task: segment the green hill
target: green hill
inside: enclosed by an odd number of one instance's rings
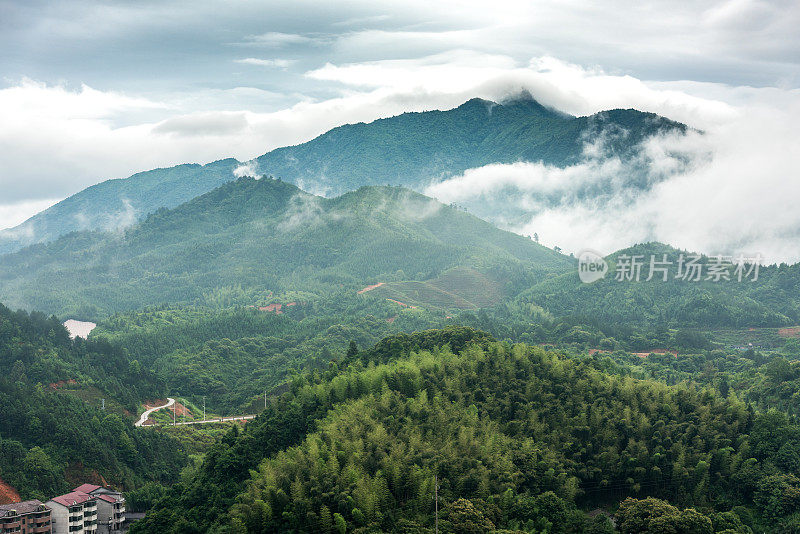
[[[390,118],[338,127],[304,144],[276,149],[256,159],[260,172],[294,183],[306,190],[327,195],[338,195],[365,185],[399,185],[421,191],[429,184],[468,169],[494,163],[532,161],[561,166],[581,160],[584,144],[604,137],[608,154],[626,158],[644,138],[660,132],[672,130],[684,131],[686,126],[655,115],[632,110],[612,110],[585,117],[574,117],[543,107],[530,96],[502,104],[476,99],[450,110],[403,114]],[[14,228],[0,231],[0,254],[17,250],[30,244],[48,242],[69,232],[83,230],[107,230],[126,226],[163,207],[172,208],[234,179],[233,170],[241,164],[232,158],[203,165],[190,164],[138,173],[126,179],[108,180],[79,192]]]
[[[157,398],[165,393],[165,386],[148,370],[128,358],[124,351],[103,341],[70,340],[66,330],[56,318],[37,313],[13,312],[0,305],[0,414],[0,478],[15,488],[23,499],[35,498],[43,500],[65,492],[84,481],[103,481],[128,491],[149,482],[174,483],[187,457],[177,442],[160,433],[143,433],[134,429],[132,414],[142,398]],[[107,400],[105,411],[99,407],[101,397]]]
[[[646,243],[619,251],[609,256],[610,272],[602,279],[590,284],[581,283],[576,269],[537,284],[518,296],[519,303],[540,305],[556,316],[577,315],[589,317],[593,320],[630,326],[663,325],[752,327],[794,325],[800,321],[800,264],[763,266],[759,269],[757,281],[746,277],[740,283],[735,276],[728,280],[707,280],[707,273],[699,281],[676,279],[678,259],[682,253],[686,258],[696,255],[658,243]],[[614,264],[621,255],[640,256],[646,264],[639,282],[615,280]],[[673,264],[667,282],[663,281],[659,272],[652,280],[647,281],[650,257],[654,254],[657,260],[663,260],[664,253]],[[706,273],[712,258],[701,256],[700,263]]]
[[[466,267],[499,276],[520,290],[550,273],[562,272],[571,265],[570,259],[518,235],[503,231],[475,217],[408,190],[394,187],[366,187],[332,199],[313,196],[284,181],[241,177],[172,210],[161,209],[124,233],[85,232],[69,234],[50,244],[34,246],[4,257],[0,278],[0,298],[14,306],[45,310],[67,316],[93,318],[161,303],[194,303],[216,298],[220,291],[230,294],[235,305],[255,304],[263,295],[297,291],[323,295],[343,288],[354,292],[375,281],[429,280],[455,267]]]
[[[486,335],[463,327],[392,337],[321,374],[297,377],[287,392],[273,400],[267,410],[241,433],[232,431],[212,448],[198,472],[173,489],[131,532],[137,533],[206,532],[434,532],[434,474],[439,479],[439,532],[613,532],[581,513],[599,506],[614,506],[627,497],[658,497],[695,510],[681,515],[664,502],[660,523],[666,532],[747,532],[758,523],[765,531],[783,525],[791,531],[800,480],[795,477],[798,427],[778,412],[755,416],[744,403],[702,391],[606,374],[595,360],[571,360],[543,349],[495,342]],[[628,501],[617,517],[633,521],[625,509],[654,504]],[[624,532],[651,532],[630,528]]]

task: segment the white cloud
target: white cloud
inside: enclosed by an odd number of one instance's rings
[[[262,59],[249,57],[235,60],[236,63],[244,64],[263,67],[286,69],[294,63],[294,60],[282,59]]]
[[[47,200],[25,201],[8,205],[0,205],[0,230],[13,227],[23,222],[33,215],[48,208],[58,202],[61,199],[45,199]]]
[[[795,126],[800,119],[800,93],[788,92],[779,102],[771,101],[773,91],[765,90],[763,101],[758,104],[740,108],[727,121],[714,125],[701,135],[694,133],[685,138],[653,138],[641,150],[655,179],[643,190],[625,182],[630,175],[629,167],[616,160],[594,159],[563,169],[528,163],[489,166],[470,170],[445,182],[431,186],[427,192],[446,202],[455,202],[479,208],[487,203],[503,201],[506,211],[518,217],[499,218],[499,222],[525,235],[538,233],[543,243],[576,253],[587,248],[609,253],[638,242],[657,240],[682,248],[713,254],[761,254],[769,261],[800,261],[800,212],[794,207],[800,195],[800,155],[794,147],[800,146],[800,133]],[[693,153],[698,156],[688,168],[683,168],[674,155]],[[583,197],[580,192],[593,185],[599,186],[603,194]]]
[[[246,176],[251,177],[257,179],[261,176],[258,171],[258,165],[256,161],[250,161],[237,166],[233,171],[233,175],[237,178],[241,178]]]
[[[262,34],[247,36],[244,42],[246,44],[254,45],[271,48],[280,48],[292,45],[303,44],[307,44],[315,42],[315,38],[304,35],[291,33],[273,32],[267,32]]]

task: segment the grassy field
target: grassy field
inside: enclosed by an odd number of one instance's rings
[[[501,284],[480,272],[470,268],[459,267],[450,270],[435,279],[424,281],[412,281],[392,282],[376,287],[365,294],[372,297],[390,299],[411,306],[448,309],[474,309],[494,305],[502,299],[502,289]]]
[[[751,344],[753,349],[770,350],[774,350],[783,347],[787,340],[792,338],[793,329],[769,328],[740,328],[738,329],[714,329],[706,331],[707,337],[717,343],[721,343],[727,348],[740,348],[744,349],[749,348]]]

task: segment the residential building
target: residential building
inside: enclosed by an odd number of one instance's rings
[[[74,491],[88,494],[97,498],[97,504],[98,534],[109,534],[125,530],[127,531],[126,518],[125,500],[121,492],[100,486],[91,484],[84,484],[74,489]]]
[[[67,494],[55,497],[45,503],[51,510],[52,534],[95,534],[97,530],[97,498],[84,492],[74,491]]]
[[[0,533],[4,534],[8,533],[31,534],[51,534],[51,510],[38,500],[29,500],[27,501],[3,505],[0,505]]]

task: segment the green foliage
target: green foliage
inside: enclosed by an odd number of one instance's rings
[[[13,371],[0,377],[0,476],[19,491],[22,498],[38,498],[44,500],[68,489],[67,470],[79,466],[100,475],[120,487],[133,488],[149,480],[173,482],[186,458],[175,441],[157,432],[144,433],[136,431],[130,421],[114,413],[104,412],[71,394],[62,394],[41,384],[77,379],[97,384],[110,396],[117,395],[121,400],[132,401],[137,393],[157,390],[160,386],[145,372],[133,377],[124,352],[103,342],[70,341],[65,328],[54,318],[46,318],[40,314],[15,313],[0,305],[0,366]],[[136,380],[139,385],[126,384],[127,380]]]
[[[761,266],[757,280],[705,281],[669,280],[665,282],[658,278],[649,281],[621,282],[615,280],[613,269],[604,279],[585,285],[572,271],[533,286],[519,297],[520,303],[535,303],[556,316],[580,314],[595,320],[631,327],[655,324],[696,327],[726,326],[731,327],[776,326],[800,323],[800,264]],[[687,253],[659,243],[646,243],[616,252],[608,258],[612,265],[615,258],[622,254],[661,257],[664,253],[675,262],[680,253]],[[704,256],[702,263],[709,262]]]
[[[92,307],[90,318],[104,317],[115,311],[138,309],[162,303],[257,305],[270,291],[276,294],[291,292],[328,296],[343,289],[353,294],[374,280],[394,279],[399,269],[419,280],[431,279],[456,266],[488,271],[498,265],[515,266],[525,272],[529,283],[542,278],[547,272],[563,272],[572,261],[519,235],[503,231],[475,217],[405,189],[386,187],[363,188],[332,199],[313,196],[287,183],[270,179],[240,178],[171,210],[161,209],[122,234],[76,232],[47,245],[32,247],[4,257],[4,269],[0,276],[0,299],[13,305],[48,310],[69,316]]]
[[[439,474],[442,532],[494,528],[527,531],[605,531],[606,523],[586,521],[574,507],[607,502],[620,494],[667,497],[688,509],[645,500],[662,511],[645,518],[657,532],[715,532],[712,523],[724,530],[747,531],[732,515],[710,516],[689,507],[726,510],[751,502],[753,492],[791,504],[791,474],[775,480],[772,448],[756,430],[770,424],[752,416],[744,404],[709,392],[608,375],[590,361],[576,361],[536,348],[495,342],[477,332],[464,329],[388,338],[369,351],[361,351],[348,366],[301,378],[240,434],[233,431],[210,451],[197,477],[176,488],[135,531],[156,532],[177,517],[187,517],[187,528],[210,530],[238,527],[250,532],[275,531],[315,532],[333,525],[333,513],[361,531],[422,531],[433,527],[433,475]],[[783,508],[773,511],[784,522],[790,510]],[[742,484],[742,479],[753,479],[754,489]],[[767,503],[757,513],[771,514]],[[763,449],[760,460],[749,455]]]

